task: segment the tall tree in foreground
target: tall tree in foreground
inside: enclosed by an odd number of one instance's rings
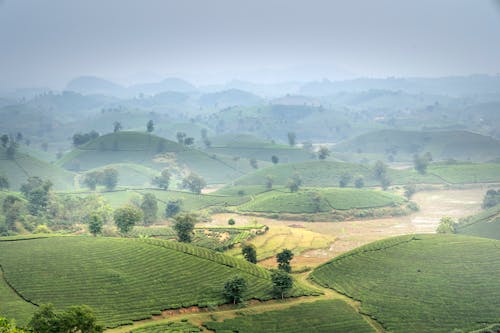
[[[286,296],[288,292],[293,286],[293,281],[290,275],[286,272],[282,270],[273,270],[271,274],[271,278],[273,285],[273,292],[276,296],[280,296],[282,300]]]
[[[114,220],[115,224],[119,230],[123,234],[127,234],[138,222],[142,220],[143,216],[142,211],[135,207],[131,206],[127,206],[122,208],[116,209],[114,213]]]
[[[257,254],[256,247],[252,244],[245,244],[242,248],[242,254],[246,260],[252,263],[257,263]]]
[[[287,249],[283,249],[281,252],[276,255],[276,257],[278,264],[278,269],[286,272],[289,273],[291,272],[291,267],[290,263],[294,256],[293,252],[291,250]]]
[[[242,277],[236,276],[226,282],[224,286],[223,293],[224,297],[230,301],[234,304],[239,303],[243,300],[243,293],[247,290],[247,285],[246,280]]]
[[[179,242],[190,243],[194,234],[193,230],[194,230],[195,225],[198,221],[196,216],[192,214],[184,214],[174,217],[175,222],[173,227],[177,234]]]

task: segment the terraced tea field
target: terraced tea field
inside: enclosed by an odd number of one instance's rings
[[[392,238],[372,243],[344,254],[315,269],[311,275],[312,280],[323,286],[334,289],[361,302],[361,310],[381,324],[388,332],[450,332],[457,328],[466,332],[500,322],[500,282],[498,278],[500,271],[500,242],[495,240],[454,235],[416,235]]]
[[[326,300],[306,303],[295,305],[283,310],[268,311],[264,313],[256,314],[247,314],[220,322],[208,322],[203,324],[208,328],[216,332],[227,333],[233,332],[244,333],[252,333],[256,332],[269,333],[309,333],[354,332],[358,333],[371,332],[376,332],[354,309],[342,300]]]
[[[129,333],[193,333],[200,332],[200,329],[198,327],[186,322],[171,322],[163,324],[157,324],[143,327],[131,330]]]
[[[479,213],[475,215],[465,218],[460,224],[457,229],[457,233],[467,235],[496,239],[500,240],[500,205],[497,205]]]
[[[156,240],[78,237],[51,237],[51,238],[10,241],[0,241],[0,264],[3,268],[4,278],[24,298],[36,304],[53,303],[57,309],[63,309],[76,304],[87,304],[95,310],[99,321],[108,326],[114,326],[129,323],[133,320],[148,318],[164,309],[225,303],[222,293],[224,282],[233,275],[241,275],[247,280],[248,289],[243,298],[269,299],[271,290],[270,273],[256,265],[206,249],[186,244]],[[296,283],[292,295],[310,294],[314,291]],[[24,320],[27,314],[26,309],[18,320]],[[18,319],[18,313],[9,313],[14,319]],[[5,304],[1,304],[0,309],[5,308]]]

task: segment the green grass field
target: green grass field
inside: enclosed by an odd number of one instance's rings
[[[186,307],[194,305],[202,306],[225,303],[222,290],[225,281],[233,275],[241,275],[247,280],[248,289],[243,298],[269,299],[271,291],[270,273],[259,266],[203,248],[180,243],[149,239],[145,240],[132,239],[80,237],[51,237],[46,238],[12,241],[0,241],[0,261],[4,274],[4,279],[21,295],[35,304],[52,303],[61,310],[75,304],[87,304],[95,310],[98,320],[107,326],[114,326],[129,323],[133,320],[148,318],[164,309]],[[313,291],[296,283],[292,295],[311,294]],[[22,316],[12,312],[0,313],[21,320],[26,318],[28,310],[24,309]],[[0,308],[5,308],[7,299],[1,303]]]
[[[431,165],[428,170],[428,173],[434,175],[438,176],[448,182],[456,184],[463,183],[493,182],[500,182],[500,166],[497,164],[487,163],[481,164],[466,163],[462,164],[441,164]]]
[[[0,146],[0,174],[6,176],[10,184],[10,189],[17,191],[24,182],[31,176],[37,176],[43,179],[51,180],[56,190],[68,190],[74,188],[74,174],[55,165],[37,159],[28,155],[20,153],[16,153],[14,160],[7,159],[5,155],[5,149]]]
[[[500,204],[490,208],[475,215],[466,218],[462,220],[457,229],[457,233],[460,234],[475,236],[495,239],[500,240]]]
[[[498,277],[500,270],[500,242],[496,240],[456,235],[411,235],[387,239],[369,244],[344,254],[315,269],[311,275],[312,280],[323,286],[334,289],[361,302],[361,310],[379,322],[388,332],[450,332],[455,329],[460,329],[466,332],[500,322],[500,281]]]
[[[130,331],[129,333],[193,333],[200,332],[200,329],[198,327],[186,322],[170,322],[162,324],[155,324],[135,329]]]
[[[294,193],[277,190],[269,191],[258,195],[252,200],[237,207],[240,211],[262,212],[277,213],[312,213],[325,212],[333,210],[342,210],[372,208],[377,208],[387,206],[395,206],[401,204],[405,201],[402,197],[386,192],[364,189],[334,188],[318,189],[306,188]]]
[[[243,333],[265,332],[268,333],[280,333],[284,332],[291,333],[305,333],[354,332],[359,333],[375,331],[353,308],[341,300],[323,300],[310,303],[306,303],[295,305],[283,310],[277,310],[265,312],[266,313],[240,315],[233,319],[228,319],[222,322],[210,322],[204,323],[204,326],[218,333],[230,333],[234,332]]]

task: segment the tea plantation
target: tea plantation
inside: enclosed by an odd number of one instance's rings
[[[457,228],[457,233],[467,235],[490,238],[496,239],[500,240],[500,204],[490,208],[475,215],[466,218],[461,221]]]
[[[151,239],[147,240],[131,239],[79,237],[52,237],[36,239],[11,241],[0,241],[0,264],[3,270],[5,280],[24,298],[36,304],[53,303],[57,309],[64,309],[75,304],[87,304],[95,310],[99,321],[108,326],[117,326],[131,321],[150,317],[164,309],[225,303],[222,292],[225,281],[235,275],[241,275],[247,280],[248,289],[243,298],[269,299],[272,287],[268,271],[253,264],[206,249],[186,244]],[[311,294],[315,292],[296,283],[291,295]],[[4,309],[9,300],[2,297],[0,301],[0,309]],[[7,315],[18,320],[18,314],[0,312],[0,316]]]
[[[457,328],[466,332],[500,322],[500,241],[473,237],[453,235],[416,235],[396,237],[372,243],[342,255],[315,269],[311,276],[313,281],[336,290],[361,302],[361,310],[379,322],[389,332],[450,332]]]
[[[263,332],[270,333],[274,332],[301,333],[312,332],[310,333],[349,332],[363,333],[375,331],[353,308],[341,300],[323,300],[310,303],[304,303],[282,310],[269,311],[264,313],[256,314],[248,314],[240,316],[220,322],[210,322],[203,324],[208,328],[216,332],[230,333],[231,332],[246,333]]]

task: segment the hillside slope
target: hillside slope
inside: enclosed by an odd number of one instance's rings
[[[466,218],[459,224],[457,229],[457,233],[460,234],[475,236],[489,238],[500,240],[500,205],[497,205],[477,214]]]

